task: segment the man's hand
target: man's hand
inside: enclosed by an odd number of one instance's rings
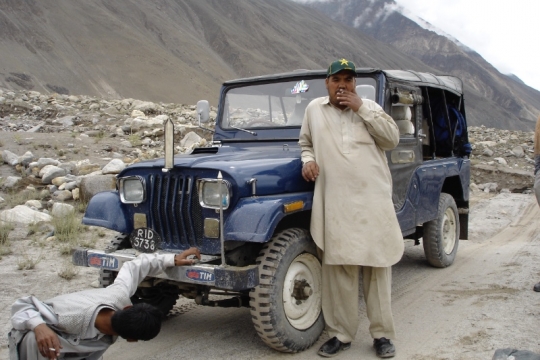
[[[57,334],[53,330],[43,323],[35,327],[33,331],[34,331],[38,348],[42,356],[51,360],[55,360],[60,354],[61,345]]]
[[[305,180],[309,182],[311,181],[315,181],[319,174],[319,168],[316,162],[315,161],[312,161],[305,163],[302,168],[302,175]]]
[[[342,91],[337,93],[337,101],[338,101],[340,105],[342,105],[346,106],[350,108],[355,112],[357,112],[362,105],[363,103],[362,99],[355,93],[357,92],[352,92],[344,90],[340,90]]]
[[[174,259],[175,265],[176,266],[191,265],[197,260],[193,259],[187,259],[187,257],[191,255],[195,255],[197,259],[201,260],[201,257],[199,249],[195,247],[193,247],[187,250],[186,250],[179,254],[175,255]]]

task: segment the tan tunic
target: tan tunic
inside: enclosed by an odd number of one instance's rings
[[[315,184],[311,224],[311,234],[318,247],[325,252],[325,263],[331,265],[359,265],[377,267],[387,267],[396,263],[401,259],[404,248],[403,239],[392,201],[392,181],[384,150],[389,150],[395,147],[399,141],[398,127],[390,116],[375,102],[363,98],[364,103],[355,114],[350,108],[342,111],[329,103],[328,96],[314,100],[307,106],[301,130],[299,143],[302,150],[302,162],[316,161],[319,166],[320,172]]]

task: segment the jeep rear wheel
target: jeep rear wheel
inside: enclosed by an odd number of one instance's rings
[[[283,231],[275,236],[263,247],[257,260],[259,267],[259,285],[250,292],[250,303],[252,319],[256,330],[261,338],[268,346],[283,352],[296,352],[305,350],[317,341],[324,328],[324,321],[321,309],[321,264],[317,256],[316,247],[306,230],[296,228]]]
[[[165,284],[158,284],[160,285],[148,288],[138,288],[136,292],[131,298],[132,303],[135,304],[144,302],[157,307],[162,313],[165,318],[173,308],[179,296],[179,291],[177,287]],[[128,248],[131,248],[128,234],[118,234],[105,249],[106,252],[112,252]],[[99,283],[101,287],[106,287],[112,284],[116,278],[118,272],[109,270],[99,269]]]
[[[452,196],[441,192],[438,207],[437,218],[424,224],[423,245],[425,254],[428,261],[432,266],[442,268],[450,266],[455,260],[459,242],[459,217],[457,207]]]

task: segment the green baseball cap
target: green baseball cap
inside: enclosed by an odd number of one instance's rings
[[[343,70],[348,70],[353,72],[356,73],[356,71],[355,64],[351,61],[350,61],[343,58],[342,59],[332,62],[329,67],[327,73],[327,77],[328,77],[339,72]]]

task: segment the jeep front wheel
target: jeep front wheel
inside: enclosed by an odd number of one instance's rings
[[[423,240],[423,244],[425,255],[428,261],[432,266],[442,268],[450,266],[455,260],[459,242],[459,217],[457,207],[452,196],[441,192],[438,207],[437,218],[424,224]]]
[[[317,256],[316,246],[311,239],[307,231],[303,229],[296,228],[283,231],[274,236],[262,249],[257,260],[259,267],[259,285],[250,292],[250,303],[252,319],[259,336],[268,346],[283,352],[296,352],[305,350],[317,341],[324,328],[324,321],[321,309],[321,264]]]

